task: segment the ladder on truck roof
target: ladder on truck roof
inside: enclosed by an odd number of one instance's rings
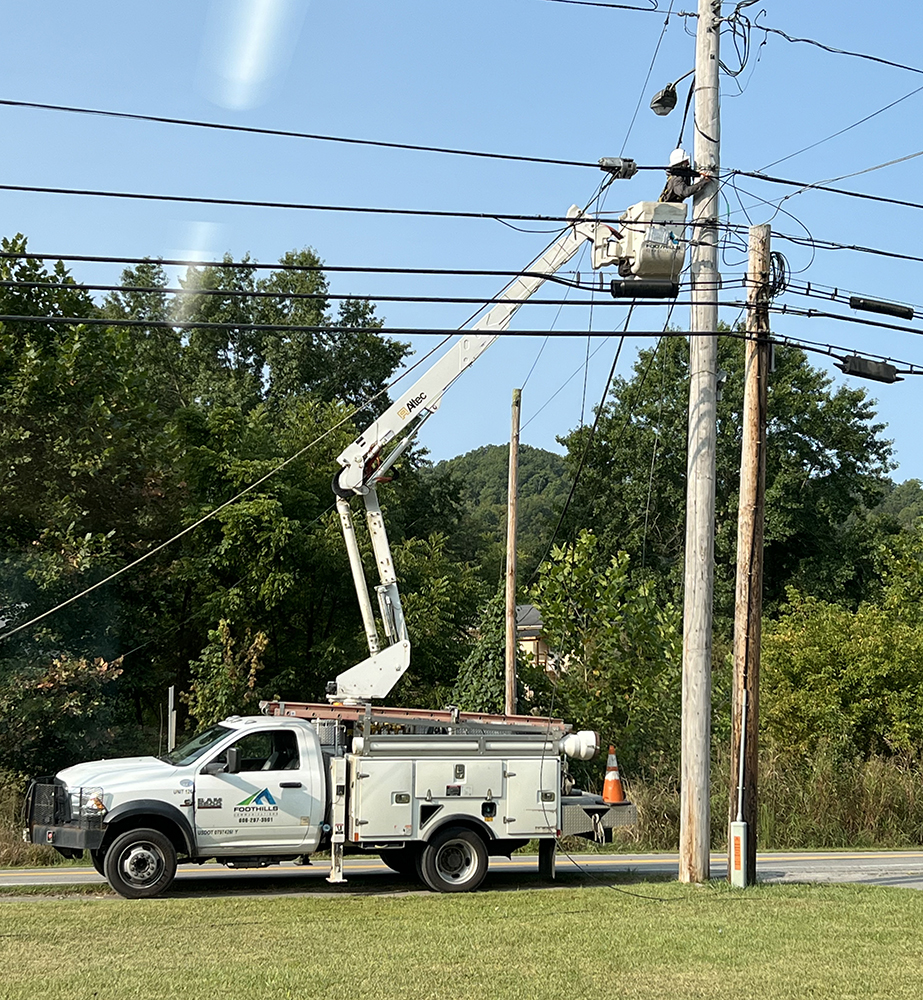
[[[260,701],[260,708],[263,714],[312,720],[326,720],[347,723],[370,723],[404,727],[437,726],[457,729],[498,731],[542,735],[559,738],[570,732],[572,727],[561,719],[523,715],[497,715],[486,713],[462,712],[455,708],[437,710],[354,704],[313,703],[277,700]]]

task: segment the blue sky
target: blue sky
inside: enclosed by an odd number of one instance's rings
[[[695,2],[686,0],[661,0],[655,13],[532,0],[393,0],[388,5],[366,0],[160,0],[156,5],[99,0],[83,5],[45,0],[40,19],[29,5],[4,3],[2,98],[401,142],[585,161],[622,153],[645,165],[664,164],[678,136],[681,108],[659,119],[646,106],[655,91],[693,67]],[[595,169],[519,163],[201,130],[0,106],[5,144],[4,183],[345,205],[558,215],[591,199],[601,177]],[[0,191],[2,234],[23,232],[34,252],[127,256],[244,255],[271,262],[290,249],[311,245],[328,264],[511,270],[525,266],[551,237],[543,232],[520,232],[491,220],[438,219],[119,201]],[[421,441],[437,460],[508,438],[510,393],[525,381],[523,441],[546,448],[593,411],[611,362],[625,309],[600,302],[595,308],[530,305],[520,310],[513,328],[586,331],[594,353],[584,380],[587,338],[551,340],[541,353],[542,339],[508,338],[495,345],[452,390]],[[832,53],[753,30],[748,62],[737,80],[722,80],[722,162],[725,169],[758,170],[821,140],[923,86],[922,75]],[[920,211],[811,191],[788,198],[782,215],[759,203],[796,190],[740,178],[741,200],[726,184],[722,215],[737,223],[772,221],[774,232],[919,255]],[[753,21],[834,46],[920,67],[918,6],[907,0],[877,6],[764,0],[742,11]],[[923,90],[844,134],[768,168],[773,175],[812,183],[849,174],[918,152]],[[811,250],[776,239],[797,280],[921,305],[920,264],[842,251]],[[782,316],[772,321],[776,333],[923,364],[923,342],[913,335],[824,320]],[[894,478],[923,477],[923,439],[917,429],[919,379],[890,386],[863,383],[877,399],[900,465]],[[359,294],[494,295],[501,279],[335,274],[331,290]],[[836,182],[836,187],[922,202],[921,157]],[[460,326],[472,310],[467,305],[383,304],[378,311],[392,326],[441,329]],[[659,195],[663,175],[644,172],[611,188],[604,206],[610,212]],[[72,273],[82,281],[114,281],[118,267],[77,263]],[[631,327],[656,330],[665,322],[665,306],[646,308]],[[728,279],[744,273],[743,254],[730,250],[721,268]],[[823,309],[830,304],[790,294],[784,302]],[[731,67],[739,58],[725,35],[721,55]],[[623,353],[618,371],[627,373],[637,345]],[[435,341],[420,335],[413,346],[425,352]],[[685,325],[689,311],[680,307],[672,320]],[[854,381],[829,367],[838,384]]]

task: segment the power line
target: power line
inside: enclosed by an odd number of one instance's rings
[[[834,302],[849,304],[852,298],[876,298],[863,293],[834,286],[830,286],[809,282],[789,282],[786,287],[786,291],[798,295],[814,298],[820,298]],[[892,304],[903,306],[914,313],[914,318],[923,318],[923,306],[895,302]]]
[[[847,126],[823,138],[777,160],[763,166],[759,170],[764,171],[780,163],[784,162],[837,137],[854,128],[867,122],[878,115],[894,107],[898,104],[923,91],[923,85]]]
[[[446,268],[425,268],[405,266],[390,267],[357,265],[299,265],[279,263],[261,263],[253,261],[210,261],[140,257],[128,257],[0,251],[0,259],[21,259],[50,260],[74,263],[96,263],[135,266],[150,264],[199,268],[288,271],[293,272],[315,272],[466,277],[496,277],[507,278],[539,276],[551,281],[577,288],[591,287],[579,281],[580,271],[569,272],[563,271],[551,276],[530,271]],[[923,264],[923,255],[905,253],[857,244],[851,244],[773,231],[773,238],[818,250],[853,252]],[[52,286],[66,289],[115,290],[149,292],[166,291],[159,287],[111,286],[95,285],[75,282]],[[738,223],[724,223],[719,226],[731,232],[745,232],[748,227]],[[26,282],[0,282],[12,286],[28,286]],[[573,274],[579,279],[576,283],[568,278],[567,274]],[[224,294],[253,294],[226,290]],[[729,287],[729,282],[724,278],[721,287]],[[364,299],[372,296],[357,296]]]
[[[425,268],[405,266],[390,267],[355,265],[299,265],[280,263],[262,263],[255,261],[208,261],[188,259],[37,253],[27,250],[20,252],[0,251],[0,259],[28,259],[83,263],[119,264],[132,266],[150,264],[181,267],[267,270],[303,272],[360,273],[473,277],[499,277],[540,276],[552,281],[570,273],[577,274],[582,273],[562,271],[553,277],[526,270],[499,270],[444,268]],[[785,234],[774,231],[773,238],[825,250],[843,250],[914,262],[923,262],[923,256],[858,245]],[[746,232],[749,227],[738,223],[719,223],[719,228],[737,232]]]
[[[923,209],[923,204],[900,199],[896,199],[831,187],[824,184],[809,183],[780,178],[753,171],[730,170],[725,176],[742,176],[764,181],[770,183],[800,188],[804,190],[818,190],[860,199],[918,209]],[[890,165],[890,163],[880,166]]]
[[[653,5],[650,7],[641,7],[609,2],[604,2],[604,0],[545,0],[545,2],[549,2],[573,5],[627,10],[651,13],[659,13],[660,9],[657,0],[648,0]]]
[[[789,35],[783,31],[754,22],[753,29],[780,36],[790,43],[805,43],[819,48],[830,53],[848,56],[878,63],[918,74],[923,74],[923,69],[899,63],[869,54],[836,48],[825,44],[813,39],[794,37]]]
[[[393,387],[430,358],[444,343],[444,339],[387,385],[350,410],[344,417],[325,430],[312,441],[281,462],[266,474],[239,492],[233,497],[209,511],[195,522],[147,552],[137,559],[115,571],[103,579],[28,621],[0,635],[1,641],[41,621],[122,575],[186,535],[258,487],[321,442],[335,431],[347,423],[359,412],[387,393]]]
[[[334,301],[361,301],[423,304],[466,304],[487,305],[501,303],[520,305],[524,304],[585,306],[590,304],[611,305],[625,305],[627,300],[603,299],[553,299],[470,296],[438,296],[379,294],[344,294],[325,292],[265,291],[235,288],[231,289],[194,287],[190,288],[143,285],[120,285],[77,282],[70,283],[33,281],[0,280],[0,288],[18,289],[72,291],[119,292],[136,294],[228,298],[232,299]],[[602,284],[588,284],[560,278],[558,282],[576,290],[598,293],[607,291]],[[722,281],[721,288],[744,287],[745,279]],[[663,301],[652,301],[637,304],[658,305]]]
[[[474,212],[428,209],[413,209],[315,204],[309,203],[267,201],[199,196],[176,195],[65,188],[28,185],[0,184],[0,190],[18,192],[161,202],[170,202],[238,207],[263,208],[310,211],[447,218],[464,218],[500,221],[507,220],[570,224],[575,221],[574,217],[496,212]],[[642,169],[664,170],[663,166]],[[619,214],[615,212],[606,215]]]
[[[573,223],[573,219],[566,216],[496,212],[476,212],[452,210],[391,208],[367,206],[352,206],[179,195],[174,195],[8,184],[0,184],[2,191],[159,202],[168,202],[236,207],[261,208],[341,213],[391,215],[442,218],[460,218],[501,221],[506,220],[551,223]],[[818,190],[860,199],[923,210],[923,204],[831,187],[823,184],[808,183],[775,177],[754,171],[730,170],[724,177],[743,176],[767,182],[810,190]],[[614,217],[617,212],[605,214]],[[663,167],[652,167],[659,170]]]
[[[153,319],[112,319],[96,317],[41,316],[0,314],[0,322],[40,323],[141,328],[268,331],[282,331],[317,334],[370,333],[383,335],[420,336],[450,336],[464,333],[462,329],[404,327],[324,325],[303,325],[268,323],[157,320]],[[587,330],[533,330],[507,330],[500,336],[537,337],[587,337]],[[663,301],[646,302],[626,300],[617,305],[663,305]],[[731,308],[741,308],[746,304],[741,302],[716,302],[715,305]],[[660,331],[633,332],[628,336],[660,336]],[[612,336],[612,331],[602,331],[592,336]]]
[[[901,332],[919,336],[923,335],[923,329],[857,317],[811,309],[803,309],[783,304],[779,306],[773,305],[767,307],[770,311],[783,315],[791,315],[808,318],[819,318],[828,319],[897,332]]]
[[[290,130],[237,125],[210,121],[204,121],[91,108],[11,100],[0,100],[0,106],[6,106],[77,114],[231,132],[244,133],[385,148],[407,151],[415,151],[509,161],[599,169],[598,163],[591,162],[471,150],[308,133]]]
[[[667,29],[672,11],[674,0],[669,0],[669,5],[663,25],[651,59],[647,74],[641,86],[639,96],[621,148],[622,154],[627,144],[638,115],[652,73]]]
[[[349,421],[355,413],[350,413],[325,431],[311,442],[286,459],[269,472],[237,494],[167,540],[154,547],[137,559],[115,571],[96,583],[30,620],[0,635],[1,641],[39,622],[108,583],[137,566],[195,529],[237,501],[273,476]],[[388,390],[382,389],[378,397]]]
[[[18,192],[161,202],[170,202],[256,208],[318,211],[445,218],[461,218],[569,223],[574,220],[564,216],[557,216],[480,212],[468,212],[428,209],[407,209],[361,206],[326,205],[294,202],[266,201],[198,196],[176,195],[79,189],[26,185],[0,184],[0,190]]]
[[[852,244],[845,244],[837,242],[779,233],[774,230],[772,234],[773,239],[780,239],[798,245],[819,249],[836,251],[843,250],[894,259],[923,263],[923,256],[909,254]],[[735,228],[744,231],[748,227],[732,224],[727,228]]]

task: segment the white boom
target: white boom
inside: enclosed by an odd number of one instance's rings
[[[576,205],[566,213],[570,222],[565,233],[497,296],[502,300],[487,312],[337,458],[342,468],[335,477],[333,486],[370,653],[368,658],[340,674],[327,697],[337,701],[365,701],[386,696],[410,664],[410,645],[388,539],[377,498],[376,484],[406,449],[424,421],[437,411],[446,390],[505,331],[520,305],[537,291],[546,279],[563,267],[588,240],[594,244],[593,268],[634,261],[636,253],[627,254],[622,238],[609,226],[586,217]],[[376,589],[387,644],[382,649],[348,500],[355,496],[362,496],[381,583]],[[681,260],[684,248],[671,231],[674,244],[670,251]],[[400,439],[385,457],[382,452],[393,440]]]

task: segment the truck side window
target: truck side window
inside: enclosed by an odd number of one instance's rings
[[[241,773],[261,771],[270,771],[297,769],[300,763],[296,734],[290,730],[250,732],[232,745],[240,749]],[[226,753],[215,759],[219,762],[226,762]]]

